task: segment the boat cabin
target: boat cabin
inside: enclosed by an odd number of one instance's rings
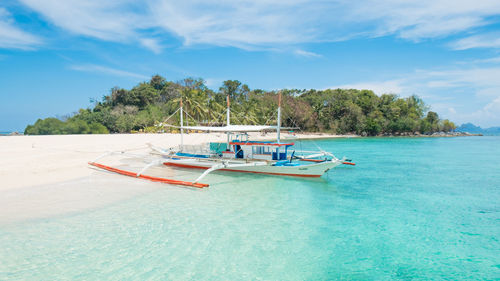
[[[287,156],[288,148],[294,145],[294,143],[281,143],[269,141],[248,141],[248,134],[239,134],[229,142],[229,146],[226,150],[222,152],[223,158],[247,159],[270,160],[286,160]]]

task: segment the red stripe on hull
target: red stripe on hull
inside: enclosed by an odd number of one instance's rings
[[[300,159],[300,161],[304,161],[315,162],[323,162],[327,160],[317,159]]]
[[[219,169],[222,171],[238,172],[247,173],[263,174],[270,175],[288,176],[301,177],[321,177],[321,175],[305,175],[297,174],[277,173],[266,172],[248,171],[243,170],[227,169]],[[193,165],[184,164],[168,162],[164,162],[163,164],[167,166],[172,166],[184,168],[203,169],[209,169],[209,167],[205,167]]]

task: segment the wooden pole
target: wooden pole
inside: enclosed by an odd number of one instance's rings
[[[180,105],[180,124],[181,130],[180,128],[181,137],[181,141],[180,150],[183,151],[183,101],[181,96]]]
[[[278,112],[277,129],[277,143],[280,143],[280,135],[281,117],[281,92],[282,91],[278,92]]]
[[[227,126],[230,126],[230,98],[228,94],[226,99],[227,101],[227,123],[226,121]],[[227,136],[227,148],[225,149],[230,149],[230,132],[226,132]]]

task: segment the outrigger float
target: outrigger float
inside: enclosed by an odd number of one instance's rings
[[[129,171],[105,165],[97,161],[107,156],[116,154],[127,155],[123,152],[110,152],[100,156],[89,164],[100,169],[119,174],[163,183],[200,188],[208,187],[210,185],[199,182],[209,174],[215,171],[219,171],[295,177],[320,177],[329,170],[342,164],[356,165],[346,158],[338,159],[332,154],[323,150],[315,151],[295,151],[293,142],[283,142],[280,138],[280,131],[292,129],[281,127],[281,94],[278,95],[277,126],[253,125],[230,125],[230,108],[229,95],[227,99],[227,117],[226,126],[217,127],[203,126],[184,126],[182,99],[180,105],[180,126],[172,126],[180,129],[181,142],[178,148],[164,149],[160,147],[149,145],[152,154],[159,155],[157,159],[151,161],[138,172]],[[164,166],[189,169],[205,170],[199,177],[192,182],[145,175],[144,173],[150,168],[156,166]],[[203,146],[192,146],[184,145],[183,138],[184,130],[226,133],[227,137],[227,143],[213,143]],[[276,141],[250,141],[248,132],[265,132],[267,131],[276,131],[277,135]]]

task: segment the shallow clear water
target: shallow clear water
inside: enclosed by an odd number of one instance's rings
[[[193,190],[148,183],[159,187],[117,202],[69,214],[0,225],[0,280],[213,280],[217,279],[312,280],[338,279],[371,280],[403,279],[426,280],[432,279],[467,280],[500,279],[500,137],[461,137],[457,138],[365,138],[315,141],[322,147],[338,156],[346,155],[358,165],[339,167],[318,180],[242,175],[217,174],[209,176],[206,181],[212,184],[208,190]],[[305,141],[301,143],[303,149],[315,149],[314,143]]]

